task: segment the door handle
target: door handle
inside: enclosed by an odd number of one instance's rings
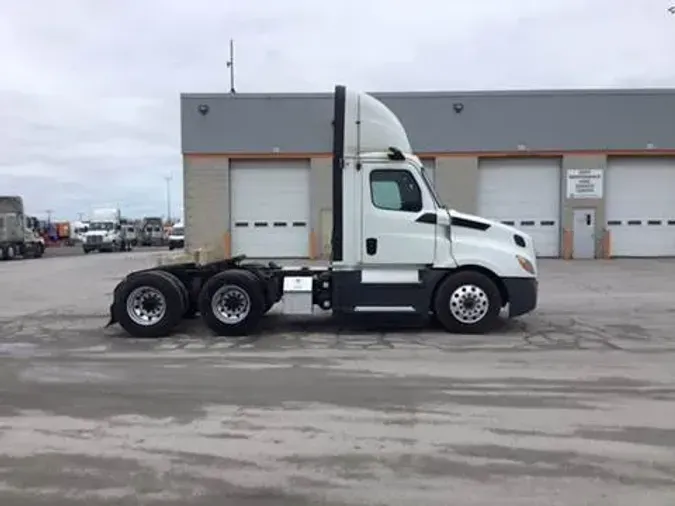
[[[591,214],[586,214],[586,225],[591,225]]]
[[[376,254],[377,252],[377,239],[375,238],[367,238],[366,241],[366,253],[371,256]]]

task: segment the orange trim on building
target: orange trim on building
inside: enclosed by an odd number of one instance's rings
[[[647,149],[643,150],[586,150],[568,151],[550,150],[499,151],[483,152],[479,151],[435,152],[425,152],[419,151],[414,153],[420,158],[441,157],[471,157],[490,158],[494,157],[505,158],[540,157],[587,156],[633,156],[637,157],[662,156],[675,156],[675,149]],[[319,158],[328,158],[332,156],[330,153],[320,152],[259,153],[224,153],[183,153],[184,157],[191,158],[227,157],[234,160],[243,159],[296,159]]]
[[[230,258],[231,256],[232,248],[232,244],[231,235],[228,231],[223,234],[223,238],[224,256],[226,258]]]
[[[602,251],[601,258],[607,259],[611,259],[611,231],[605,228],[602,238]]]
[[[318,258],[318,250],[319,252],[317,241],[317,237],[314,231],[310,229],[309,236],[309,259],[314,260]]]
[[[311,158],[328,158],[332,156],[330,153],[249,153],[227,153],[183,153],[183,157],[190,159],[226,158],[233,160],[282,159],[290,160],[291,159],[299,159],[301,160]]]
[[[562,255],[563,259],[568,260],[573,259],[573,232],[567,229],[563,229],[562,242]]]

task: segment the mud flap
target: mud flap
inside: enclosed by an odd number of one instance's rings
[[[117,323],[117,319],[115,315],[114,308],[114,303],[110,305],[110,318],[108,322],[105,326],[104,328],[107,328]]]
[[[115,304],[118,299],[118,295],[123,286],[124,282],[126,279],[119,283],[118,283],[113,292],[113,301],[109,308],[110,318],[108,322],[104,328],[107,328],[119,322],[118,321],[115,311]]]

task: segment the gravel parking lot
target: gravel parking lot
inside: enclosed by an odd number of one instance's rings
[[[672,506],[675,493],[675,264],[674,260],[541,261],[541,307],[533,314],[507,323],[490,336],[453,336],[431,329],[338,328],[324,321],[288,321],[270,315],[259,338],[229,341],[212,337],[196,322],[188,322],[174,337],[160,340],[126,340],[118,328],[103,329],[113,287],[127,271],[154,264],[158,252],[133,252],[0,263],[0,505],[68,505],[76,504],[239,505],[391,505]]]

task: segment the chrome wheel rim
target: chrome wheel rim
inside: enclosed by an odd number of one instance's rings
[[[249,314],[251,310],[251,300],[247,292],[239,286],[233,285],[224,285],[215,292],[212,298],[211,308],[213,313],[220,322],[229,325],[234,325],[243,321]]]
[[[8,259],[13,259],[15,255],[14,247],[12,246],[8,246],[7,251],[7,255]]]
[[[456,320],[464,324],[475,324],[484,318],[488,312],[489,308],[489,299],[485,291],[481,288],[475,285],[462,285],[453,291],[450,298],[449,306],[451,313]]]
[[[166,299],[162,293],[156,288],[146,286],[142,286],[133,290],[127,298],[127,313],[129,317],[135,324],[146,327],[154,325],[163,319],[166,313],[167,308]]]

